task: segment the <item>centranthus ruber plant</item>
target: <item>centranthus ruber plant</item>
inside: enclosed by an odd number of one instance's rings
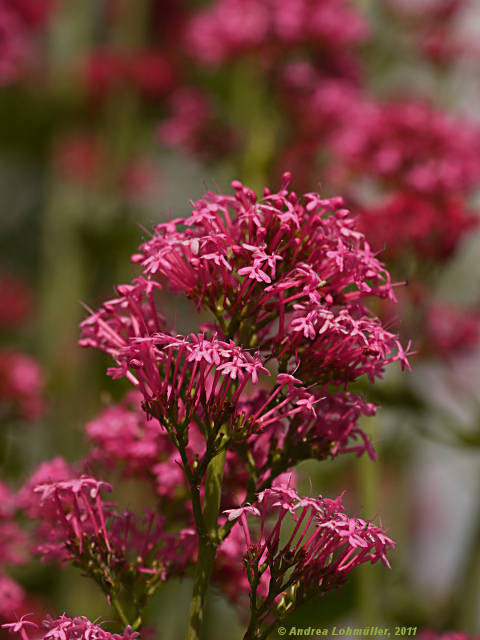
[[[265,190],[262,198],[236,180],[232,196],[209,192],[192,205],[192,216],[159,224],[132,259],[144,271],[129,284],[116,287],[119,295],[82,321],[80,345],[102,349],[114,359],[109,375],[127,379],[134,387],[120,406],[107,408],[85,428],[94,448],[82,467],[89,473],[81,475],[58,459],[38,470],[22,490],[22,504],[30,516],[39,520],[37,551],[48,558],[77,565],[100,586],[126,629],[125,638],[142,628],[144,607],[165,580],[193,572],[193,590],[186,638],[201,638],[208,588],[212,584],[242,611],[251,603],[246,638],[265,638],[271,629],[306,600],[342,585],[352,569],[363,563],[381,561],[389,567],[385,552],[395,545],[378,525],[345,515],[339,499],[300,497],[294,489],[296,464],[305,459],[324,460],[350,452],[375,458],[375,450],[357,420],[375,414],[375,407],[348,388],[361,375],[374,382],[392,361],[408,367],[407,354],[397,339],[365,305],[367,299],[395,298],[389,274],[374,254],[340,198],[324,199],[314,192],[300,197],[288,190],[290,176],[285,173],[279,193]],[[112,468],[150,484],[156,507],[143,518],[104,501],[102,493],[112,488],[102,479]],[[210,312],[211,319],[186,336],[170,330],[158,306],[158,291],[163,287],[192,299],[198,311]],[[88,620],[63,618],[48,622],[47,628],[79,629],[76,637],[87,637]],[[50,630],[44,638],[58,636]]]
[[[390,567],[384,552],[395,545],[378,526],[358,518],[351,518],[345,515],[339,497],[335,500],[325,499],[300,498],[293,489],[284,486],[265,490],[259,494],[254,504],[227,511],[229,521],[238,519],[244,532],[247,546],[244,559],[251,589],[251,616],[246,638],[266,637],[277,621],[292,613],[297,606],[316,594],[341,586],[353,568],[364,562],[381,559],[386,566]],[[293,531],[286,542],[281,542],[282,527],[288,519],[293,521]],[[246,516],[254,516],[260,519],[259,532],[252,534]],[[274,525],[269,527],[266,520],[273,517]]]

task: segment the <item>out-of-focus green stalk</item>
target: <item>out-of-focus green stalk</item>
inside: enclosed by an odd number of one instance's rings
[[[240,179],[257,192],[261,194],[264,186],[267,184],[269,171],[276,151],[276,138],[278,134],[278,117],[272,100],[268,93],[268,86],[262,76],[254,66],[247,61],[242,61],[235,66],[232,72],[231,107],[231,115],[233,124],[238,130],[243,139],[244,146],[238,169]]]
[[[363,455],[358,461],[357,470],[359,493],[363,517],[367,519],[372,519],[377,515],[380,493],[379,488],[381,480],[380,461],[373,462],[367,455]],[[362,624],[366,626],[373,624],[377,624],[380,618],[377,605],[379,588],[376,567],[368,565],[357,568],[357,576],[359,611]],[[374,442],[378,427],[377,418],[368,418],[363,426],[368,432],[370,439]]]
[[[72,448],[73,428],[79,407],[84,406],[85,385],[83,380],[81,361],[77,345],[77,326],[82,314],[80,303],[86,292],[86,270],[82,258],[82,250],[78,230],[84,215],[82,201],[78,191],[59,179],[53,169],[47,173],[42,233],[42,272],[40,276],[39,324],[42,359],[48,369],[51,394],[54,398],[53,435],[56,447],[65,454],[75,449],[75,442]],[[49,35],[48,50],[49,54],[48,69],[49,85],[52,91],[61,92],[66,100],[74,105],[79,98],[77,83],[72,82],[72,71],[76,71],[79,60],[88,49],[90,32],[92,24],[92,3],[76,3],[67,1],[60,6]]]

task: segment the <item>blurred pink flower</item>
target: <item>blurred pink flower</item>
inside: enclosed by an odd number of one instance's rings
[[[53,4],[52,0],[0,0],[0,85],[5,85],[19,80],[25,72],[29,71],[36,64],[36,59],[38,39],[49,18],[52,14]]]
[[[275,52],[304,45],[318,46],[323,52],[333,48],[339,52],[347,46],[363,41],[368,33],[365,21],[350,3],[344,0],[296,0],[289,2],[287,6],[279,0],[218,0],[192,17],[187,27],[185,41],[187,47],[195,57],[203,63],[217,65],[242,55],[255,52],[275,57]]]
[[[9,350],[3,350],[0,355],[0,407],[2,404],[5,410],[26,420],[34,420],[40,418],[45,411],[44,388],[45,384],[42,369],[34,359],[24,354]]]
[[[25,598],[25,592],[19,584],[6,575],[0,573],[0,621],[9,620],[15,613],[21,609],[24,604]]]
[[[466,309],[453,305],[435,303],[427,309],[425,321],[426,338],[427,348],[447,358],[469,353],[480,345],[480,312],[476,309]]]

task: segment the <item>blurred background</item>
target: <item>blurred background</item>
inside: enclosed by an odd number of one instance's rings
[[[277,190],[282,172],[291,170],[293,189],[343,196],[375,251],[379,251],[398,286],[399,303],[374,309],[417,352],[411,357],[412,373],[389,371],[381,384],[358,383],[363,394],[381,408],[364,426],[376,445],[379,462],[353,458],[300,465],[299,485],[333,496],[345,489],[351,510],[371,519],[379,515],[398,546],[391,557],[392,571],[368,566],[341,591],[324,597],[298,611],[290,624],[324,626],[334,623],[390,624],[480,634],[480,229],[480,2],[476,0],[111,0],[0,0],[0,373],[0,480],[16,493],[39,462],[60,455],[74,463],[89,449],[84,426],[104,407],[120,398],[125,387],[105,376],[107,359],[77,347],[78,325],[86,313],[82,304],[93,308],[115,295],[114,284],[130,281],[135,271],[128,259],[155,223],[188,214],[190,202],[209,188],[228,192],[231,179],[240,179],[260,193],[265,185]],[[29,610],[112,617],[94,588],[71,568],[63,572],[34,559],[26,564],[9,560],[0,572],[24,588]],[[183,632],[191,582],[187,579],[163,586],[150,608],[150,621],[164,640],[177,640]],[[210,598],[210,638],[241,637],[241,622],[219,591]],[[167,318],[177,312],[179,329],[197,326],[187,308],[165,296]]]

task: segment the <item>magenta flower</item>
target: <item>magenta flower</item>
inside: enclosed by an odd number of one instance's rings
[[[374,414],[374,407],[351,394],[334,392],[334,387],[344,387],[365,373],[371,381],[382,375],[386,365],[397,360],[408,368],[407,351],[363,304],[368,298],[395,299],[389,275],[360,232],[339,198],[323,199],[314,192],[301,197],[287,190],[290,176],[285,174],[281,190],[273,195],[267,188],[262,200],[236,180],[233,184],[235,196],[208,193],[192,205],[192,216],[160,224],[153,235],[131,259],[143,266],[144,274],[130,285],[118,286],[119,298],[109,302],[82,323],[81,345],[97,347],[112,355],[117,364],[108,371],[114,378],[127,377],[144,398],[145,407],[168,432],[174,446],[186,449],[181,464],[188,476],[186,464],[193,465],[187,438],[196,424],[209,448],[195,451],[203,460],[199,468],[205,471],[207,457],[220,446],[219,424],[229,426],[222,439],[240,461],[245,459],[244,442],[247,437],[259,487],[308,456],[320,459],[348,451],[375,453],[362,431],[355,425],[360,414]],[[198,309],[207,307],[217,319],[201,332],[184,336],[166,333],[163,318],[156,308],[154,291],[164,285],[193,299]],[[271,363],[278,363],[278,383],[264,390]],[[147,445],[152,429],[147,427],[141,440]],[[158,473],[165,475],[166,463],[159,460]],[[272,455],[277,461],[272,469]]]
[[[174,291],[181,291],[194,300],[198,307],[209,307],[219,320],[219,329],[229,337],[237,336],[248,327],[252,341],[271,351],[274,357],[288,359],[291,355],[300,360],[307,355],[322,362],[322,370],[330,382],[342,383],[365,372],[372,378],[380,376],[386,363],[393,360],[398,346],[395,336],[384,330],[362,305],[362,299],[370,297],[394,297],[388,274],[371,251],[362,234],[355,230],[353,220],[342,207],[341,199],[324,200],[314,193],[305,194],[305,204],[293,193],[286,190],[289,178],[286,174],[281,192],[271,195],[268,189],[260,202],[252,191],[235,182],[236,197],[209,193],[195,204],[191,218],[157,226],[154,237],[143,245],[134,260],[141,261],[147,274],[163,278]],[[177,231],[177,224],[187,225],[186,231]],[[342,370],[341,377],[331,369]]]
[[[71,619],[64,614],[55,619],[49,616],[43,621],[42,625],[46,631],[34,636],[43,640],[133,640],[139,636],[138,632],[133,632],[131,627],[126,627],[122,634],[114,633],[110,633],[97,624],[92,622],[82,615]],[[38,629],[37,625],[24,619],[27,616],[23,616],[18,622],[5,624],[1,627],[8,628],[11,633],[19,634],[22,640],[29,640],[25,627],[29,626]]]
[[[69,562],[82,568],[108,595],[118,589],[126,578],[131,583],[134,575],[140,592],[148,587],[152,592],[171,575],[181,575],[187,565],[191,563],[197,547],[197,540],[194,530],[187,527],[175,533],[166,532],[163,518],[158,513],[148,512],[142,517],[128,511],[116,512],[113,504],[105,504],[100,497],[100,491],[111,490],[110,485],[87,476],[38,486],[34,490],[38,496],[41,508],[37,512],[36,519],[40,521],[37,536],[39,543],[36,550],[45,560],[56,560],[61,564]],[[154,586],[150,587],[151,579]]]
[[[376,563],[379,559],[389,568],[386,551],[394,547],[394,543],[380,527],[359,518],[347,517],[339,500],[325,500],[321,498],[300,498],[293,488],[286,486],[278,486],[258,494],[258,501],[250,506],[227,511],[229,519],[238,519],[245,535],[246,547],[244,559],[251,591],[251,600],[254,604],[251,621],[252,629],[261,628],[266,637],[274,618],[278,619],[293,612],[299,605],[320,592],[324,593],[343,584],[352,569],[366,562]],[[259,528],[253,525],[255,517],[259,523]],[[282,537],[283,528],[290,533]]]
[[[39,547],[45,552],[51,552],[59,558],[74,557],[78,553],[82,554],[85,540],[93,539],[102,548],[111,551],[110,543],[106,527],[104,507],[100,497],[100,490],[113,490],[109,484],[84,475],[78,478],[39,485],[34,488],[34,493],[38,493],[40,506],[53,503],[60,528],[58,532],[52,532],[52,536],[58,541],[58,549],[54,543],[48,543]]]

